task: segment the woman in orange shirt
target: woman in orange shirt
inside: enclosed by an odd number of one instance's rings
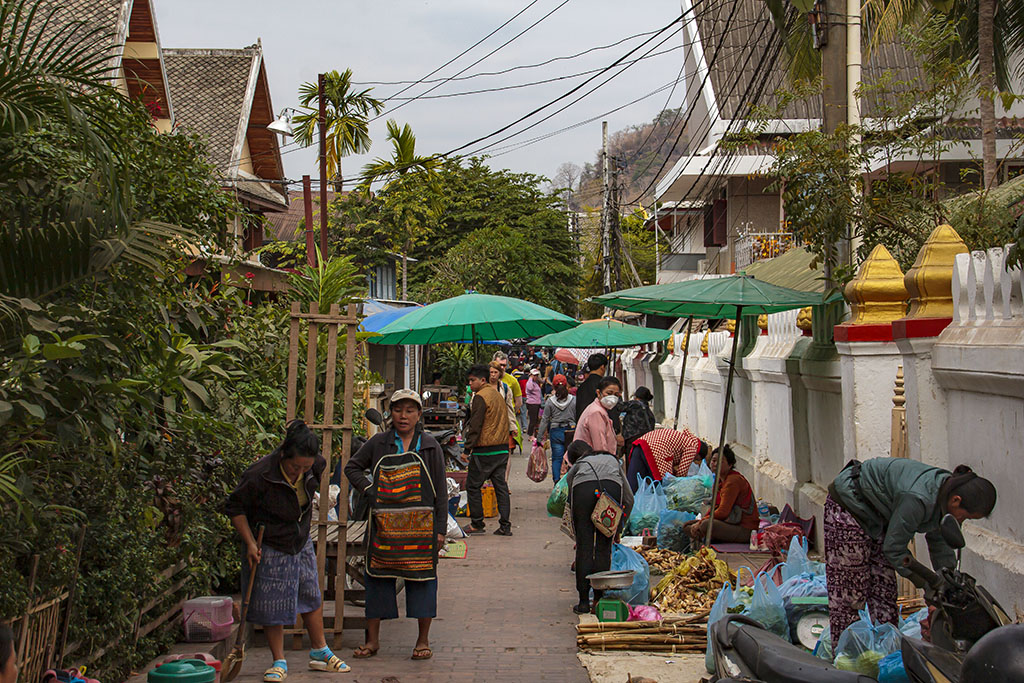
[[[726,445],[713,452],[709,462],[712,472],[717,471],[718,459],[722,457],[720,474],[721,479],[714,507],[704,519],[687,523],[686,527],[691,537],[696,540],[705,538],[708,524],[714,519],[711,537],[712,541],[736,543],[745,543],[749,541],[751,532],[759,527],[759,519],[756,500],[749,482],[735,469],[736,457],[730,446]]]

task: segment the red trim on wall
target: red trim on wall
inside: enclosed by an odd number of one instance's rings
[[[916,338],[933,337],[938,336],[952,321],[952,317],[946,318],[903,318],[892,323],[892,333],[894,339]]]
[[[882,324],[851,325],[847,324],[836,325],[834,329],[834,341],[839,342],[893,341],[893,324],[889,323]]]

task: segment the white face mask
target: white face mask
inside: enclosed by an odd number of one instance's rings
[[[615,408],[619,401],[619,397],[612,395],[601,397],[600,401],[602,406],[606,408],[606,410],[611,410]]]

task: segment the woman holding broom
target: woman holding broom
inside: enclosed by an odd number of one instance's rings
[[[278,448],[249,467],[226,502],[225,511],[244,543],[243,587],[248,584],[250,574],[258,568],[247,615],[248,622],[262,625],[274,660],[262,679],[267,683],[282,683],[289,674],[284,651],[284,626],[294,624],[297,613],[301,615],[313,648],[309,654],[308,669],[329,672],[347,672],[351,669],[329,649],[324,636],[321,595],[313,546],[310,534],[313,497],[326,466],[316,436],[301,419],[289,423],[284,441]],[[256,543],[254,531],[260,525],[264,530],[262,548]]]

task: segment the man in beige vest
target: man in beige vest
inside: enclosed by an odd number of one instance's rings
[[[469,467],[466,484],[471,523],[463,528],[467,534],[482,534],[485,530],[482,495],[482,485],[490,479],[495,491],[499,516],[499,528],[493,533],[504,536],[511,536],[509,491],[506,478],[506,467],[509,457],[509,425],[507,405],[504,399],[489,382],[489,368],[484,365],[473,365],[468,372],[468,383],[474,394],[471,405],[465,436],[465,447],[469,454]]]

